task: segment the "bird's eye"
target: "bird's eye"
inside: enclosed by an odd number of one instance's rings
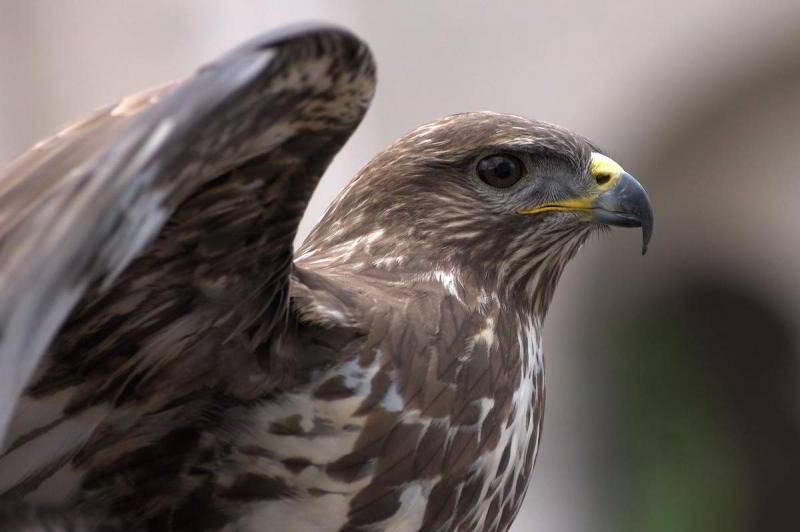
[[[524,172],[524,165],[520,160],[513,156],[505,154],[496,154],[485,157],[478,162],[477,169],[477,173],[481,180],[494,187],[501,188],[507,188],[513,185],[520,180]]]

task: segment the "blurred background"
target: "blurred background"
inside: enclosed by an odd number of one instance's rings
[[[331,21],[350,27],[370,44],[379,64],[379,88],[370,113],[323,180],[304,222],[303,235],[313,226],[325,206],[363,164],[395,138],[421,124],[452,112],[489,109],[555,122],[586,135],[605,148],[647,187],[656,213],[655,234],[647,257],[639,257],[639,234],[617,230],[588,244],[568,268],[548,317],[545,336],[548,394],[544,434],[533,482],[515,532],[637,531],[726,532],[797,530],[800,483],[800,336],[800,1],[682,0],[660,2],[582,0],[573,2],[325,2],[215,1],[0,0],[0,164],[87,112],[137,90],[178,78],[255,33],[305,19]]]

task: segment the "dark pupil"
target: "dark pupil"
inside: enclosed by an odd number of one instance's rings
[[[513,166],[509,161],[505,159],[501,159],[501,160],[493,162],[493,166],[492,171],[497,178],[502,179],[506,179],[512,176],[513,170]]]
[[[507,187],[512,185],[521,178],[521,167],[520,163],[510,156],[497,155],[487,157],[480,161],[478,168],[479,176],[486,182],[491,185],[498,187]]]

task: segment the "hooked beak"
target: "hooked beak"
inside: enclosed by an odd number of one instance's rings
[[[588,193],[579,197],[573,196],[557,201],[526,208],[518,212],[522,214],[532,214],[549,211],[565,211],[582,212],[588,214],[594,222],[609,225],[627,227],[642,227],[642,255],[646,253],[653,229],[653,217],[652,208],[647,194],[638,181],[629,174],[618,164],[607,156],[595,152],[591,155],[589,170],[596,183]]]
[[[642,247],[642,254],[645,254],[652,234],[653,224],[653,217],[652,208],[647,193],[638,181],[626,172],[622,172],[612,187],[595,198],[591,205],[592,219],[597,222],[609,225],[625,227],[641,227],[643,240]]]

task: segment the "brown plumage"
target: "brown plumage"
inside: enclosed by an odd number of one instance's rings
[[[10,165],[0,177],[0,424],[6,442],[0,460],[0,517],[8,527],[41,520],[129,530],[434,531],[507,531],[521,503],[536,456],[544,403],[541,326],[562,269],[592,231],[605,225],[642,225],[648,240],[652,220],[645,193],[635,181],[586,140],[556,126],[498,113],[461,113],[424,126],[398,140],[360,172],[293,257],[291,244],[311,193],[330,160],[360,122],[374,90],[374,64],[364,43],[336,28],[303,27],[256,39],[209,65],[188,81],[134,96],[43,143]]]

